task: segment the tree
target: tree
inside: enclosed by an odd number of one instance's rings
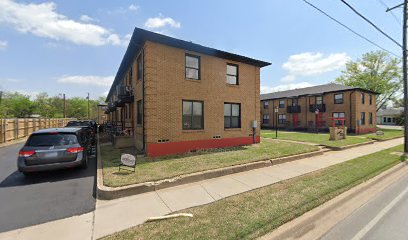
[[[393,100],[394,96],[402,87],[402,79],[401,75],[402,71],[400,65],[401,61],[399,59],[392,57],[385,51],[374,51],[363,54],[362,58],[355,61],[349,61],[346,65],[346,70],[343,70],[341,76],[334,81],[347,86],[357,87],[373,91],[380,94],[377,98],[377,111],[389,100]]]
[[[35,107],[33,103],[30,99],[29,96],[16,92],[12,93],[7,92],[2,100],[2,105],[4,105],[2,108],[4,117],[14,117],[18,118],[29,117],[34,111]]]

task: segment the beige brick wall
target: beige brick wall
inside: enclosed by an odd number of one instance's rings
[[[212,139],[213,135],[219,135],[223,138],[248,137],[252,133],[251,120],[260,120],[260,102],[259,98],[260,90],[260,68],[254,66],[187,51],[151,42],[146,42],[144,47],[145,81],[145,131],[147,143],[156,143],[160,139],[168,139],[172,142],[194,140]],[[182,130],[182,104],[182,100],[199,100],[204,102],[204,130]],[[241,103],[241,128],[229,130],[224,129],[224,102]],[[185,78],[185,56],[187,52],[201,57],[201,80],[189,80]],[[231,86],[226,83],[226,63],[233,63],[239,65],[239,86]],[[256,133],[259,135],[259,126]]]

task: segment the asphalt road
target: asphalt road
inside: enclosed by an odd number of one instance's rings
[[[407,219],[408,215],[408,176],[405,176],[386,189],[369,202],[332,228],[322,239],[327,240],[335,240],[339,239],[355,240],[359,239],[368,240],[376,240],[391,239],[395,240],[404,239],[408,239],[408,223]]]
[[[23,143],[0,148],[0,232],[16,229],[85,213],[95,210],[95,188],[96,162],[95,158],[91,158],[88,169],[70,169],[58,171],[40,173],[27,177],[17,171],[17,163],[16,165],[17,154]]]

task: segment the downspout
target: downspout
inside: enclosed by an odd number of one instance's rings
[[[142,127],[142,137],[143,141],[142,146],[143,144],[143,149],[141,150],[144,150],[146,155],[147,155],[147,149],[145,133],[145,76],[145,65],[144,52],[144,48],[142,48],[142,58],[143,70],[142,89]]]
[[[305,126],[306,130],[308,127],[308,120],[307,122],[308,118],[308,111],[309,113],[308,108],[308,104],[309,106],[308,101],[310,104],[310,99],[309,99],[310,97],[309,96],[305,96],[306,100],[305,98],[305,106],[306,104],[305,109]]]
[[[352,91],[350,94],[350,100],[349,98],[350,102],[350,117],[349,115],[350,121],[350,131],[352,128],[352,94],[356,91]],[[357,130],[357,125],[355,131],[356,132]]]

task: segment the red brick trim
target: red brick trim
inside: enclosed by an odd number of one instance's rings
[[[252,144],[254,139],[251,137],[241,137],[237,138],[212,139],[200,140],[186,141],[176,142],[154,143],[147,143],[147,155],[150,157],[155,157],[174,154],[188,152],[194,150],[218,148],[237,146]],[[256,143],[260,143],[260,138],[258,135],[256,138]]]

